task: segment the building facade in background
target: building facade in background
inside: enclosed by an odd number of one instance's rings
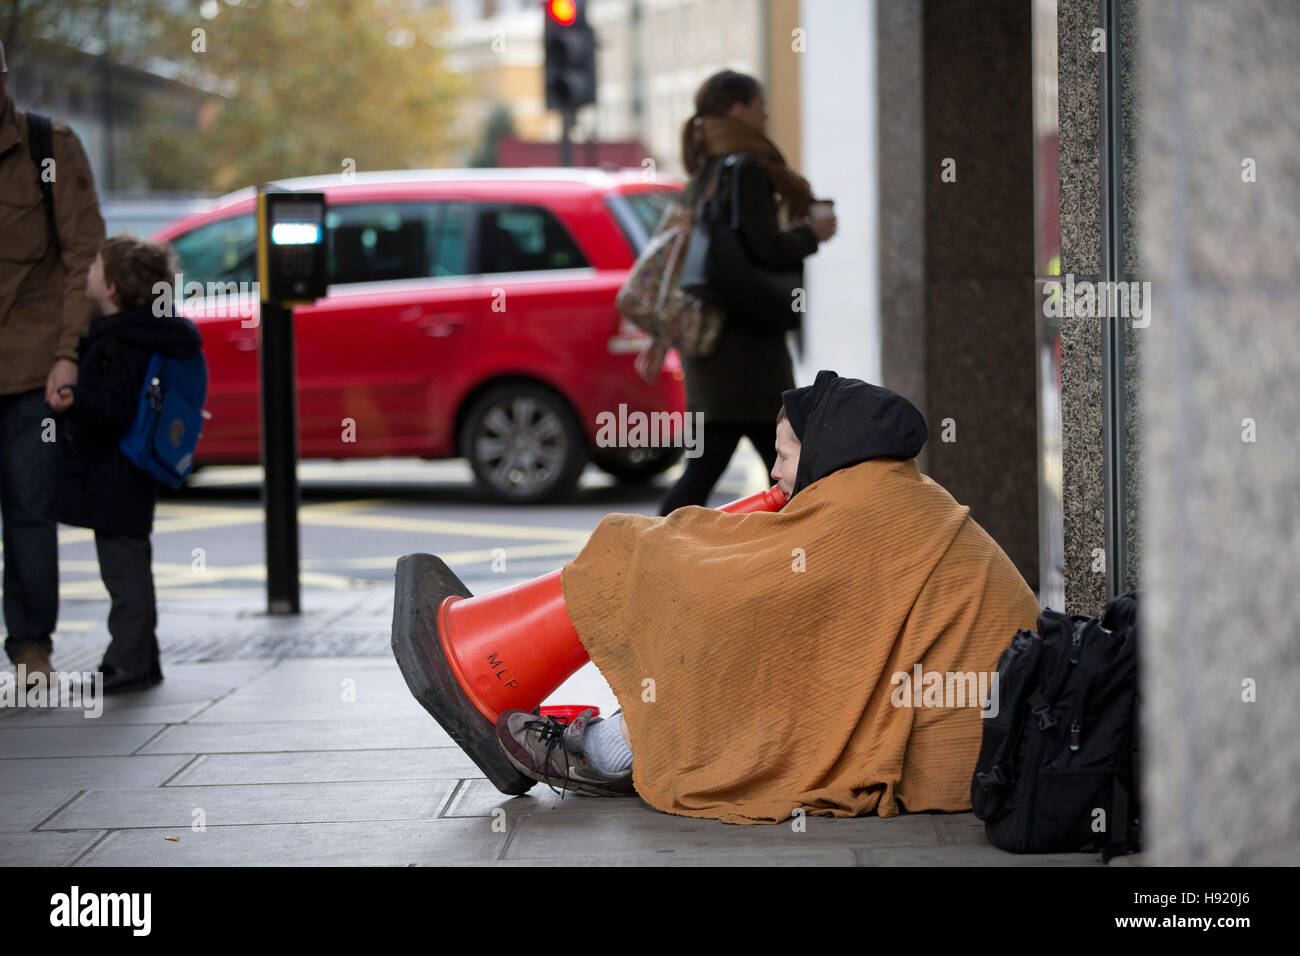
[[[590,0],[586,13],[598,36],[596,104],[579,110],[574,140],[637,140],[644,144],[661,173],[681,176],[680,139],[682,124],[694,111],[693,96],[701,81],[725,67],[755,75],[767,86],[769,72],[766,42],[773,8],[796,4],[758,0]],[[497,104],[507,106],[521,139],[556,142],[561,134],[560,114],[546,111],[543,86],[543,6],[534,0],[445,0],[455,23],[447,42],[449,67],[472,78],[473,90],[463,121],[468,132],[482,131]],[[797,135],[797,125],[787,111],[780,116],[776,134]]]

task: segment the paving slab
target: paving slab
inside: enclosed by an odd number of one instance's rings
[[[853,851],[845,849],[782,853],[778,857],[767,851],[738,851],[721,854],[695,854],[669,850],[652,853],[611,856],[583,855],[533,860],[513,859],[498,860],[484,865],[495,867],[705,867],[713,866],[770,868],[775,867],[854,867],[858,865]]]
[[[164,681],[157,686],[141,691],[112,696],[104,699],[106,706],[111,704],[124,709],[174,703],[216,700],[239,688],[272,665],[272,661],[240,661],[185,664],[167,664],[164,656]],[[23,711],[6,708],[0,711],[0,721],[6,714],[19,713]]]
[[[540,859],[575,855],[575,850],[594,856],[613,856],[671,851],[697,855],[723,854],[745,850],[783,855],[814,850],[892,847],[934,847],[939,845],[933,824],[924,815],[906,815],[885,819],[871,816],[846,819],[806,817],[798,821],[805,829],[797,831],[794,820],[772,825],[727,825],[711,819],[694,819],[661,813],[641,803],[638,812],[612,812],[586,809],[586,804],[555,808],[550,812],[520,815],[515,825],[516,830],[505,859]]]
[[[165,725],[105,725],[93,720],[86,720],[80,725],[47,727],[39,726],[11,727],[12,720],[0,721],[0,758],[126,755],[134,752],[153,736],[163,729]]]
[[[0,785],[7,791],[41,791],[49,789],[81,790],[100,789],[142,789],[160,786],[195,757],[189,754],[158,756],[64,757],[51,758],[35,757],[0,760]]]
[[[955,845],[931,847],[897,847],[853,848],[859,866],[886,867],[909,866],[968,866],[991,867],[1042,866],[1104,866],[1099,854],[1017,854],[1003,851],[991,845],[984,846]]]
[[[345,680],[352,680],[352,693],[359,703],[377,695],[384,698],[411,695],[392,656],[385,658],[359,658],[314,660],[310,659],[281,660],[239,689],[237,696],[244,698],[258,698],[314,694],[342,699]]]
[[[503,810],[509,816],[557,809],[606,814],[622,812],[638,812],[646,808],[646,804],[637,797],[616,798],[594,797],[568,792],[562,796],[543,783],[538,783],[523,796],[512,796],[501,793],[483,776],[463,780],[450,801],[444,815],[448,817],[490,817],[498,810]]]
[[[213,703],[209,700],[180,701],[172,703],[133,700],[123,702],[127,695],[102,698],[102,711],[96,716],[89,716],[85,710],[65,707],[30,709],[26,708],[5,718],[0,727],[9,728],[67,726],[82,726],[91,721],[104,726],[138,724],[164,724],[181,723],[198,715]]]
[[[479,820],[440,820],[435,822],[419,821],[328,823],[286,825],[209,827],[205,833],[193,833],[188,830],[147,829],[113,831],[77,864],[85,866],[441,866],[456,863],[489,863],[496,859],[506,845],[508,834],[496,832]],[[176,842],[166,840],[166,836],[180,836]]]
[[[142,753],[205,753],[284,752],[313,750],[422,749],[454,745],[451,739],[431,717],[398,720],[290,721],[275,720],[273,709],[261,723],[192,723],[167,727]]]
[[[140,693],[162,701],[185,700],[219,697],[245,685],[262,672],[273,666],[274,660],[250,660],[183,663],[168,663],[164,652],[163,664],[164,682],[156,687]]]
[[[357,781],[457,779],[480,773],[477,767],[459,747],[416,749],[352,751],[317,751],[277,753],[219,754],[202,755],[171,781],[168,785],[259,784]]]
[[[74,789],[53,789],[41,791],[27,790],[10,790],[7,779],[2,782],[4,789],[0,791],[0,833],[24,832],[34,830],[39,824],[77,796],[78,791]]]
[[[973,811],[964,813],[948,814],[936,813],[930,815],[938,834],[940,843],[946,845],[961,845],[992,846],[986,835],[984,822],[975,817]]]
[[[452,791],[454,780],[402,781],[171,787],[135,791],[105,790],[87,791],[42,826],[44,830],[109,829],[172,826],[188,832],[197,819],[208,827],[233,825],[362,821],[435,820]],[[202,810],[202,818],[195,817],[195,810]]]
[[[0,828],[0,865],[386,865],[919,866],[1101,866],[1099,854],[1014,855],[991,846],[974,814],[910,814],[842,820],[806,817],[801,825],[733,826],[660,813],[639,800],[559,795],[540,783],[522,798],[500,794],[411,697],[390,656],[163,663],[167,681],[148,692],[105,699],[105,716],[87,721],[79,711],[23,713],[0,719],[0,795],[9,813]],[[599,671],[589,662],[548,698],[547,703],[596,705],[608,717],[618,705]],[[269,629],[265,620],[239,618],[231,632]],[[191,831],[196,806],[204,811],[205,832]],[[212,628],[222,623],[219,602],[206,612]],[[1144,865],[1141,855],[1114,860],[1111,865]],[[296,623],[299,631],[320,625],[319,615]],[[356,700],[343,700],[345,679]],[[337,608],[358,608],[339,599]]]
[[[70,866],[88,848],[104,835],[102,831],[6,833],[0,839],[0,867],[19,866]]]
[[[265,721],[269,714],[282,721],[364,721],[389,722],[395,720],[423,720],[436,727],[436,723],[404,686],[400,692],[358,693],[354,699],[345,699],[339,686],[325,692],[282,694],[275,697],[250,697],[237,692],[212,705],[194,718],[192,723],[244,723]]]

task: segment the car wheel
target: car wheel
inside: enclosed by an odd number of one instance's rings
[[[559,498],[573,490],[586,462],[586,443],[573,411],[562,397],[541,385],[515,383],[495,386],[478,399],[468,412],[462,437],[462,452],[469,461],[480,487],[493,499],[510,503],[530,503]]]
[[[594,464],[621,482],[632,483],[647,481],[665,471],[681,460],[685,448],[668,446],[656,448],[638,448],[599,453],[593,458]]]

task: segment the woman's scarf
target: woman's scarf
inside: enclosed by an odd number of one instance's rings
[[[762,164],[781,199],[787,217],[790,222],[800,222],[807,216],[812,198],[811,187],[807,180],[789,167],[777,146],[761,131],[745,122],[729,117],[696,116],[691,120],[696,146],[695,156],[698,160],[735,153],[744,153],[753,157]]]

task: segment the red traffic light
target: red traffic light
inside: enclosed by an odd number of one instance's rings
[[[565,26],[572,25],[577,19],[577,5],[575,0],[546,0],[547,15],[556,22]]]

